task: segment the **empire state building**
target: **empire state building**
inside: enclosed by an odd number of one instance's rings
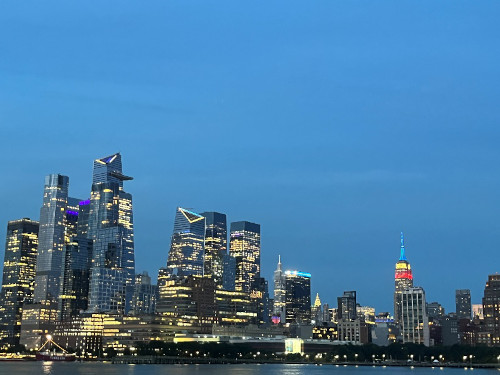
[[[395,266],[395,281],[394,304],[394,314],[395,322],[400,323],[401,316],[402,296],[402,292],[409,288],[413,287],[413,277],[411,268],[410,264],[407,260],[405,253],[404,238],[403,233],[401,233],[401,244],[400,257],[398,261]]]

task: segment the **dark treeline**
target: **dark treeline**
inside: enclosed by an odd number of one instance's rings
[[[412,360],[416,362],[429,362],[436,360],[441,362],[468,363],[498,363],[500,354],[500,348],[481,346],[472,347],[463,345],[427,347],[415,344],[392,344],[386,347],[369,344],[360,346],[354,345],[327,346],[319,352],[321,356],[317,356],[318,350],[308,352],[307,343],[304,356],[296,355],[276,355],[274,350],[269,350],[245,344],[215,343],[176,343],[157,341],[152,341],[147,343],[137,343],[133,351],[140,355],[192,357],[261,359],[270,360],[274,358],[281,360],[286,358],[288,360],[295,359],[330,362],[335,361],[342,362],[405,361]],[[107,353],[110,357],[117,353],[113,351]],[[127,350],[126,354],[134,354]]]

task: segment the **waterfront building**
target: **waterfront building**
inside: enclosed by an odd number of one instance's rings
[[[273,316],[279,317],[281,322],[284,323],[285,319],[286,293],[284,273],[282,269],[281,256],[279,256],[276,270],[274,272],[274,295],[273,312]]]
[[[180,276],[170,275],[159,287],[159,300],[157,304],[157,311],[165,318],[169,325],[181,327],[194,331],[203,332],[208,332],[208,327],[215,323],[216,319],[215,292],[215,284],[213,278],[192,275],[186,276]]]
[[[400,257],[395,267],[395,281],[394,304],[394,316],[396,323],[400,324],[401,316],[401,304],[402,292],[409,288],[413,287],[413,276],[410,264],[407,259],[405,253],[404,236],[401,232],[401,240]]]
[[[482,300],[483,305],[484,325],[483,332],[488,333],[490,340],[489,345],[498,346],[500,345],[500,274],[495,274],[493,275],[489,275],[484,291],[484,296]]]
[[[158,286],[151,283],[151,278],[146,271],[142,272],[144,273],[136,274],[131,310],[131,314],[136,315],[141,315],[154,314],[156,310],[156,305],[158,297]]]
[[[257,323],[258,315],[257,306],[250,296],[250,293],[217,289],[215,292],[215,298],[217,322],[219,325],[226,326],[245,326]]]
[[[472,315],[471,300],[471,295],[469,289],[458,289],[455,294],[456,310],[457,318],[458,320],[462,319],[466,319],[470,320]]]
[[[357,317],[356,291],[344,291],[343,295],[337,298],[338,305],[337,316],[338,321],[345,320],[343,321],[355,320]]]
[[[58,174],[52,174],[45,177],[43,201],[40,211],[39,236],[38,253],[37,257],[34,296],[34,302],[43,304],[50,303],[56,314],[60,290],[60,282],[63,263],[63,254],[65,243],[65,227],[67,215],[66,214],[68,198],[69,177]]]
[[[217,288],[223,288],[224,256],[227,256],[227,222],[226,215],[218,212],[205,212],[201,214],[206,220],[204,256],[204,275],[213,277]]]
[[[167,268],[170,274],[176,276],[202,276],[204,271],[204,261],[205,223],[205,217],[201,215],[183,208],[179,207],[176,210],[173,233],[171,239],[171,243],[167,263]]]
[[[294,271],[288,271],[284,272],[285,278],[285,314],[286,312],[285,321],[288,324],[296,323],[303,324],[311,324],[311,274],[306,272]]]
[[[401,310],[400,321],[403,343],[407,343],[424,344],[425,346],[429,346],[429,330],[428,319],[426,311],[425,291],[420,287],[411,287],[401,292]]]
[[[260,225],[246,221],[232,222],[230,228],[230,255],[234,257],[236,261],[236,267],[235,290],[238,291],[251,292],[255,281],[260,275],[260,258],[261,244]]]
[[[432,303],[427,303],[426,309],[428,318],[431,319],[438,319],[445,315],[445,310],[442,306],[442,305],[437,302],[430,302]]]
[[[8,222],[5,249],[3,268],[2,288],[0,294],[0,340],[10,345],[19,345],[22,316],[23,309],[25,305],[33,302],[34,285],[36,262],[38,243],[39,223],[28,218]]]
[[[90,277],[90,270],[92,259],[93,241],[87,237],[88,233],[88,226],[90,210],[90,204],[89,200],[83,200],[66,211],[67,222],[71,223],[70,230],[66,230],[71,233],[67,237],[67,242],[63,254],[63,266],[61,284],[61,291],[58,308],[59,320],[68,320],[74,318],[84,311],[88,309],[88,301]]]
[[[127,313],[126,308],[130,303],[132,296],[127,290],[132,291],[130,287],[134,285],[135,271],[134,242],[132,196],[123,190],[123,182],[133,178],[122,174],[122,162],[120,152],[103,158],[94,160],[93,179],[90,201],[90,209],[88,225],[88,238],[93,240],[92,264],[90,272],[90,279],[88,311],[93,313],[106,312]]]
[[[222,289],[230,291],[234,291],[235,289],[236,266],[236,259],[228,254],[223,255],[223,270],[222,285]]]

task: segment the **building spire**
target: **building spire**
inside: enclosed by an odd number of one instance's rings
[[[281,258],[280,254],[279,257],[277,269],[280,270],[282,269]]]
[[[400,256],[399,260],[401,261],[405,261],[407,260],[405,254],[404,239],[404,235],[402,231],[401,234],[401,247]]]

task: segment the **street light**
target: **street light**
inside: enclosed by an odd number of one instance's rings
[[[356,352],[355,357],[355,362],[357,362],[358,355]]]

